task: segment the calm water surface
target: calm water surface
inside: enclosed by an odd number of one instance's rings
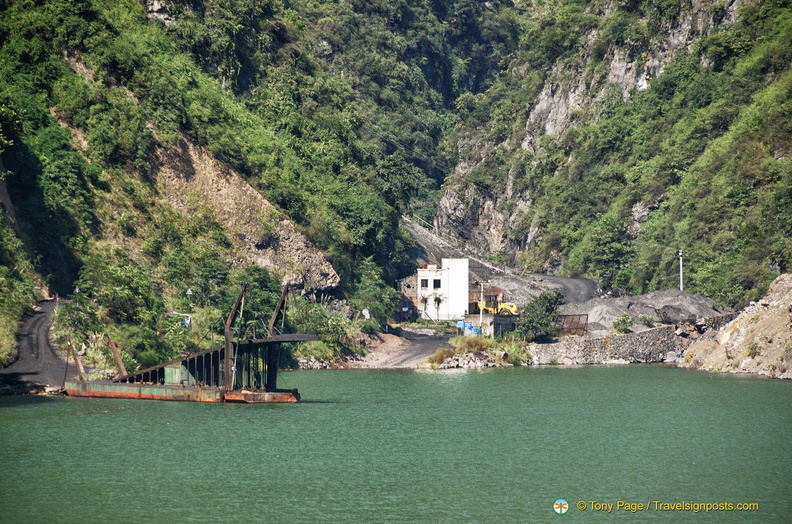
[[[751,377],[722,376],[655,366],[619,366],[461,371],[354,370],[289,372],[281,374],[280,386],[300,389],[304,401],[295,405],[210,405],[148,401],[8,397],[0,399],[0,459],[2,466],[0,522],[457,522],[638,521],[677,522],[792,522],[792,383]],[[590,502],[758,503],[759,511],[703,512],[644,510],[639,513],[592,511]],[[553,502],[560,497],[570,501],[570,511],[561,517],[553,512]],[[580,500],[588,504],[583,512],[575,506]]]

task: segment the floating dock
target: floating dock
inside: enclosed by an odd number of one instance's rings
[[[67,395],[77,397],[113,398],[185,401],[198,402],[285,403],[297,402],[300,398],[297,389],[287,390],[277,388],[278,363],[280,359],[280,343],[315,341],[317,336],[309,334],[284,334],[272,335],[273,327],[278,314],[282,309],[287,290],[284,291],[269,326],[270,337],[234,342],[231,337],[231,329],[247,290],[247,283],[239,296],[226,323],[224,345],[196,353],[187,354],[181,358],[120,377],[112,381],[68,381],[63,385]]]
[[[112,398],[201,402],[282,403],[291,403],[296,402],[301,398],[297,390],[262,391],[258,390],[238,390],[226,392],[221,388],[187,387],[170,385],[150,384],[127,384],[108,381],[88,381],[84,382],[66,382],[66,391],[70,396],[79,397]]]

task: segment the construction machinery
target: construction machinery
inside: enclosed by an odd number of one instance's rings
[[[518,313],[517,307],[514,303],[500,302],[498,299],[498,295],[484,294],[484,300],[474,303],[475,307],[472,313],[482,312],[495,315],[517,315]]]

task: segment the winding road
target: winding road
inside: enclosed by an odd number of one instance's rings
[[[597,288],[597,283],[591,279],[562,277],[542,274],[519,274],[511,268],[504,267],[466,249],[461,249],[446,239],[438,236],[426,228],[404,216],[402,220],[418,246],[416,256],[419,264],[440,264],[442,258],[468,258],[470,262],[470,272],[471,280],[489,281],[492,285],[503,289],[508,301],[523,305],[544,291],[560,288],[564,294],[566,303],[582,303],[592,298]]]
[[[398,335],[390,334],[381,335],[385,343],[378,347],[370,348],[362,359],[354,363],[349,367],[375,368],[380,369],[403,368],[416,368],[439,349],[444,348],[451,348],[449,341],[450,335],[438,333],[428,334],[412,331],[408,326],[397,330]]]
[[[0,368],[0,380],[6,384],[25,383],[41,384],[56,387],[61,387],[63,383],[67,362],[58,356],[50,344],[48,334],[50,326],[50,317],[57,305],[54,300],[39,302],[33,312],[27,315],[22,324],[18,338],[19,348],[19,355],[17,361],[5,368]],[[77,372],[72,363],[70,367],[73,374]]]
[[[470,252],[462,250],[405,217],[405,224],[419,245],[417,257],[420,263],[440,263],[442,258],[468,257],[471,261],[471,276],[478,280],[489,280],[494,285],[502,288],[511,301],[522,305],[545,290],[559,288],[564,292],[567,304],[580,303],[590,299],[596,290],[596,282],[589,279],[569,278],[540,274],[519,275],[509,268],[504,268]],[[39,302],[34,310],[23,321],[18,339],[19,345],[19,358],[7,368],[0,368],[0,382],[7,384],[40,384],[52,387],[61,387],[70,370],[73,376],[77,370],[56,354],[49,341],[50,317],[58,304],[52,300]],[[428,358],[436,349],[447,346],[447,338],[405,332],[401,342],[368,357],[361,367],[400,368],[413,367]]]

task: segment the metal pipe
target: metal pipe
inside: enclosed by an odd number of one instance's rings
[[[126,376],[127,372],[124,364],[121,358],[118,348],[113,340],[109,334],[106,334],[108,341],[110,347],[114,357],[118,369],[122,376]]]
[[[267,359],[266,368],[266,380],[265,389],[268,391],[275,391],[277,388],[277,373],[278,369],[277,360],[277,355],[274,348],[271,345],[266,348],[266,355]]]
[[[237,317],[241,303],[250,285],[246,282],[242,287],[241,291],[233,306],[230,314],[226,322],[224,331],[225,337],[225,361],[223,381],[227,390],[233,389],[233,375],[231,370],[233,366],[232,327]]]
[[[679,287],[680,291],[683,291],[683,252],[681,249],[678,251],[679,261]]]

